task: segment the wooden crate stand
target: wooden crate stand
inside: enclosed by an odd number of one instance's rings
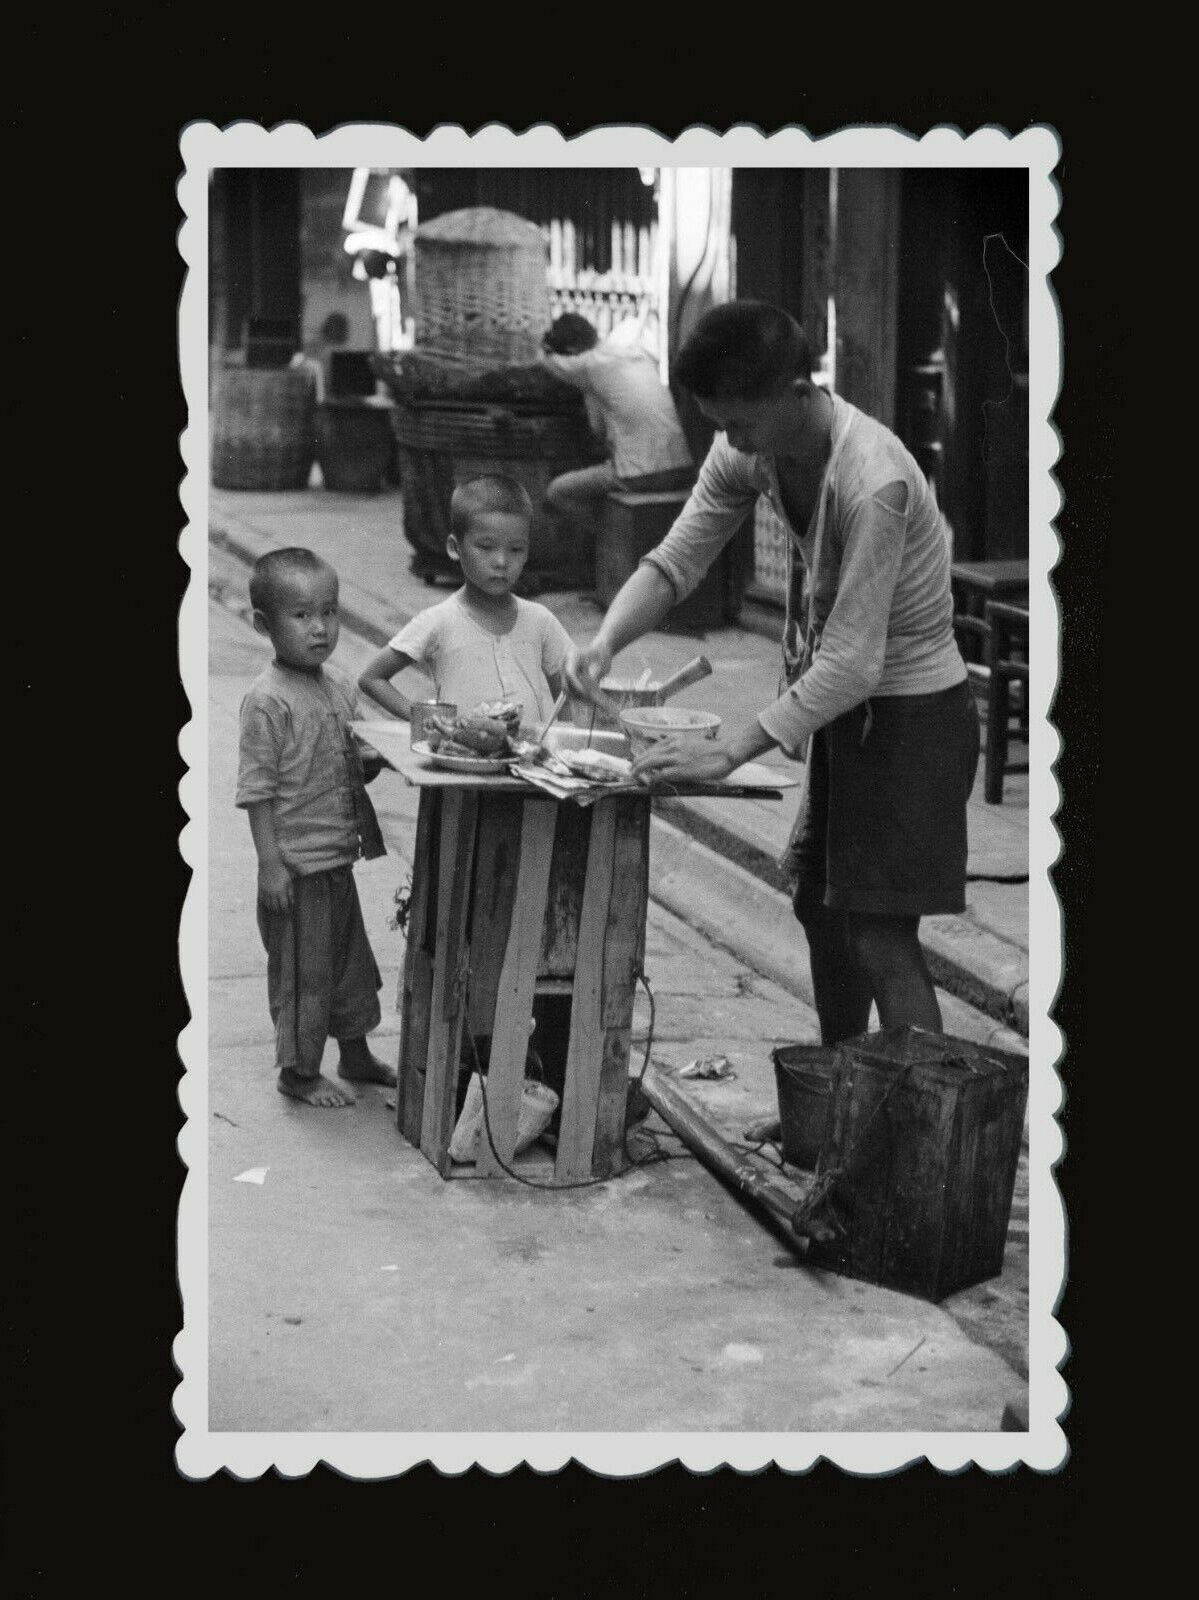
[[[420,793],[403,983],[397,1122],[401,1132],[447,1178],[460,1072],[470,1070],[470,1046],[464,1035],[491,1040],[486,1081],[491,1138],[481,1137],[476,1176],[498,1176],[513,1159],[533,1004],[538,994],[571,994],[570,1024],[554,1181],[563,1184],[618,1174],[624,1163],[624,1122],[635,984],[644,958],[650,812],[649,797],[613,795],[584,809],[547,798],[429,786]]]

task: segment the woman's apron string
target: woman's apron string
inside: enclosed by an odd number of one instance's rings
[[[816,508],[812,560],[809,573],[807,613],[802,652],[797,652],[798,621],[793,617],[795,538],[788,522],[786,608],[783,641],[783,670],[788,686],[792,685],[809,669],[815,654],[818,637],[813,613],[817,582],[820,574],[829,490],[833,471],[852,424],[853,411],[848,411],[833,442],[821,481]],[[783,869],[794,869],[794,854],[806,813],[809,788],[811,741],[809,736],[797,750],[796,757],[804,766],[795,819],[786,847],[778,862]]]

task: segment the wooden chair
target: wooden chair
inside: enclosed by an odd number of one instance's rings
[[[993,600],[986,603],[984,614],[986,628],[985,649],[988,672],[988,700],[985,755],[984,798],[990,804],[1002,804],[1004,775],[1007,771],[1028,772],[1028,764],[1013,765],[1008,763],[1008,744],[1012,712],[1009,685],[1014,679],[1026,686],[1018,713],[1020,727],[1027,733],[1027,686],[1030,680],[1029,653],[1029,610],[1016,605]],[[1014,652],[1018,645],[1022,651],[1019,659]]]

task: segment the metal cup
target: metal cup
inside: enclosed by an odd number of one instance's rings
[[[425,741],[427,737],[427,725],[430,718],[437,715],[450,719],[457,715],[457,708],[456,704],[435,701],[412,702],[410,713],[410,746]]]

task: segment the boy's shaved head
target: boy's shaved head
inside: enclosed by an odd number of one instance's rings
[[[253,609],[270,616],[280,590],[290,577],[307,577],[319,574],[331,574],[336,582],[337,574],[331,566],[309,549],[302,547],[287,547],[270,552],[256,560],[249,583],[249,595]]]
[[[454,534],[460,539],[466,534],[473,520],[483,514],[496,513],[522,516],[531,520],[533,513],[533,505],[527,490],[516,478],[503,474],[485,474],[469,480],[455,489],[451,501],[451,521]]]

